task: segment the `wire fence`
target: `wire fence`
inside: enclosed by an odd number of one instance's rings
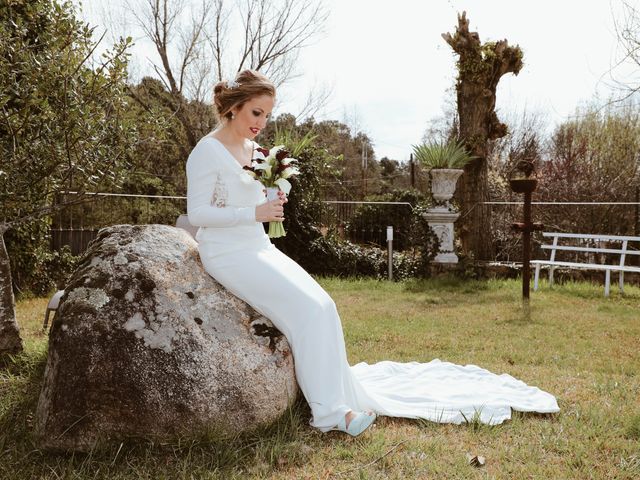
[[[99,193],[92,195],[90,201],[66,209],[54,217],[51,229],[51,247],[57,250],[68,244],[73,254],[81,254],[95,237],[100,228],[123,223],[148,224],[156,223],[174,225],[178,216],[186,212],[186,196],[143,195]],[[340,236],[355,243],[385,248],[387,226],[394,226],[394,248],[400,250],[408,246],[408,229],[415,205],[405,202],[377,202],[326,200],[321,219],[321,230],[326,232],[333,228]],[[640,202],[533,202],[533,221],[542,222],[546,231],[640,236]],[[495,201],[485,203],[490,207],[493,256],[484,260],[511,262],[521,261],[522,248],[520,235],[512,229],[511,224],[523,220],[522,202],[505,202]],[[544,241],[540,233],[534,233],[533,238],[533,256],[539,258],[545,258],[545,252],[539,247]],[[64,195],[75,195],[77,192],[68,192]]]
[[[90,195],[90,201],[63,210],[54,217],[51,229],[51,248],[57,250],[67,245],[75,256],[82,253],[96,236],[100,228],[124,223],[143,224],[158,224],[175,225],[178,216],[186,212],[186,196],[168,196],[98,193]],[[407,202],[367,202],[326,200],[321,219],[321,230],[325,232],[333,228],[340,236],[358,244],[371,245],[384,248],[386,244],[386,229],[388,225],[394,226],[394,240],[400,250],[407,232],[405,219],[411,215],[412,205]],[[68,200],[68,196],[76,195],[78,192],[67,192],[60,198],[61,202]],[[365,217],[357,215],[363,207],[367,208]],[[379,221],[381,217],[395,219],[399,221]]]
[[[549,255],[540,246],[545,242],[541,231],[554,232],[600,234],[605,235],[623,235],[640,236],[640,203],[636,202],[532,202],[532,219],[543,224],[543,230],[532,234],[532,258],[545,258]],[[486,202],[490,209],[491,221],[491,234],[493,250],[493,257],[485,260],[508,262],[522,262],[522,236],[511,228],[512,223],[523,221],[523,202]]]
[[[51,249],[58,250],[67,245],[75,256],[82,253],[101,228],[119,224],[157,224],[174,225],[178,216],[186,211],[186,196],[144,195],[103,193],[90,193],[85,202],[66,208],[53,217],[51,229]],[[66,192],[60,196],[59,202],[68,202],[70,197],[76,196],[78,192]]]
[[[355,243],[386,248],[387,227],[391,225],[394,229],[394,249],[403,251],[408,245],[408,240],[410,220],[414,206],[408,202],[374,201],[350,201],[324,200],[325,207],[321,220],[322,225],[325,229],[334,228],[342,238],[345,238]]]

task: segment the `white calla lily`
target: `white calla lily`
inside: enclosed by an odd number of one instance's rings
[[[277,145],[279,146],[275,146],[269,150],[269,157],[275,157],[279,151],[285,148],[285,146],[283,145]]]
[[[281,191],[288,195],[291,190],[292,186],[287,178],[300,174],[297,164],[299,160],[288,157],[278,160],[278,155],[282,156],[289,155],[284,145],[278,145],[268,150],[268,155],[265,155],[266,150],[261,151],[255,150],[252,165],[254,177],[266,187],[276,187]],[[270,238],[278,238],[286,235],[282,222],[269,222],[269,232],[268,234]]]
[[[300,173],[297,168],[291,167],[289,167],[284,170],[283,170],[281,174],[282,178],[286,178],[284,179],[291,177],[292,175],[296,175]]]
[[[274,182],[284,193],[288,195],[291,189],[291,185],[289,181],[283,178],[279,178]]]

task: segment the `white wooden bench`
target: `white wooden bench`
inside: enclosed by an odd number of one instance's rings
[[[534,260],[530,263],[535,266],[534,291],[538,289],[539,275],[542,265],[549,265],[549,284],[553,286],[553,279],[554,269],[558,267],[595,270],[605,270],[605,296],[609,296],[611,271],[619,272],[619,287],[621,294],[624,290],[624,272],[640,272],[640,267],[625,265],[626,255],[640,255],[640,237],[591,234],[580,234],[566,233],[544,232],[542,236],[554,239],[550,245],[540,245],[544,249],[551,250],[550,260]],[[556,261],[556,251],[577,252],[587,252],[585,261]],[[607,263],[595,263],[592,258],[597,254],[611,254],[619,256],[619,261]],[[619,243],[621,248],[612,248],[611,243]],[[560,243],[571,241],[578,244],[570,245]],[[629,249],[630,244],[637,249]],[[609,243],[605,246],[600,246],[605,242]]]

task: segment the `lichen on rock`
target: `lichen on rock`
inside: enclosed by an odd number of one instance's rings
[[[98,310],[100,309],[109,302],[109,298],[104,290],[100,289],[80,287],[67,293],[67,301],[71,302],[82,303]]]

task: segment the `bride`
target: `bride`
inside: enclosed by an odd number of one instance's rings
[[[232,81],[217,83],[214,89],[214,104],[220,122],[218,128],[201,139],[190,154],[187,163],[187,210],[190,223],[199,228],[196,237],[202,262],[207,272],[226,288],[268,318],[288,339],[293,355],[297,381],[311,409],[312,417],[310,424],[321,431],[339,430],[355,436],[366,430],[378,415],[426,419],[439,422],[461,423],[474,418],[486,423],[496,424],[510,418],[511,409],[546,413],[559,411],[555,397],[505,374],[497,375],[473,365],[461,366],[435,360],[428,363],[383,361],[370,365],[363,362],[353,366],[348,363],[341,322],[334,302],[324,289],[299,265],[276,248],[265,233],[261,222],[283,221],[286,196],[279,191],[279,198],[267,202],[262,184],[247,174],[243,167],[250,165],[257,144],[252,140],[264,129],[274,106],[276,89],[267,78],[255,71],[244,70]]]

